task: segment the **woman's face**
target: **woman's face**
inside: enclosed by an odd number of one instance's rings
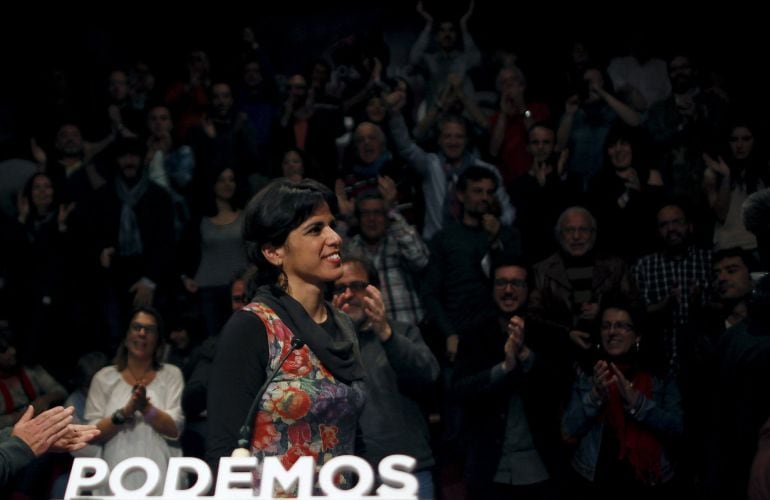
[[[332,282],[340,278],[342,274],[342,270],[340,254],[341,238],[333,229],[334,219],[327,204],[323,204],[318,208],[298,227],[289,233],[286,242],[275,250],[276,260],[270,261],[281,266],[288,278],[290,287],[297,284],[306,283],[322,287],[324,283]]]
[[[42,175],[38,175],[33,181],[31,189],[31,200],[39,213],[46,212],[49,208],[53,201],[53,188],[50,179],[46,176]]]
[[[609,308],[604,313],[602,317],[601,328],[601,337],[602,347],[607,354],[612,357],[619,357],[629,352],[636,342],[638,338],[634,325],[629,315],[625,310],[613,308]]]
[[[297,182],[303,178],[304,174],[304,165],[301,156],[295,151],[289,151],[283,156],[282,169],[283,176],[294,182]]]
[[[623,139],[620,139],[608,148],[607,152],[612,165],[619,170],[623,170],[631,166],[633,157],[632,154],[632,148],[629,142]]]
[[[132,319],[130,323],[126,338],[125,343],[129,357],[133,357],[140,360],[151,360],[157,346],[159,333],[156,318],[152,315],[142,312],[138,312]]]
[[[754,138],[750,129],[746,127],[740,126],[734,128],[730,136],[729,141],[731,151],[734,158],[740,160],[748,158],[753,150],[754,144]]]
[[[232,199],[236,188],[235,175],[232,169],[227,168],[221,172],[216,181],[214,187],[214,192],[217,199],[228,201]]]

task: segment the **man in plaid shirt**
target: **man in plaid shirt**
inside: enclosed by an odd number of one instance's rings
[[[691,241],[693,228],[681,207],[675,204],[668,204],[659,210],[657,217],[658,233],[663,243],[663,249],[659,252],[641,257],[634,269],[634,276],[649,314],[658,320],[665,331],[666,346],[670,360],[674,363],[677,355],[676,336],[689,321],[690,310],[695,305],[703,305],[708,297],[707,291],[711,278],[711,250],[696,248]]]
[[[393,181],[385,176],[378,178],[379,189],[362,192],[355,200],[355,210],[361,231],[350,239],[348,249],[361,252],[372,261],[379,274],[381,290],[388,315],[396,320],[417,326],[424,316],[415,281],[416,276],[427,266],[429,256],[428,248],[414,227],[408,223],[396,208],[397,192]]]

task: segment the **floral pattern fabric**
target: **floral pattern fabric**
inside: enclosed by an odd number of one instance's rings
[[[306,345],[290,354],[263,396],[253,427],[251,442],[251,453],[259,458],[260,465],[266,456],[278,456],[285,469],[289,468],[302,456],[314,456],[317,472],[324,463],[337,455],[353,454],[357,421],[364,399],[364,395],[361,384],[354,383],[349,385],[337,380],[321,363],[316,356]],[[269,371],[275,370],[281,358],[291,350],[292,332],[272,309],[261,303],[248,304],[244,309],[257,315],[265,324],[269,351]],[[256,494],[259,489],[261,474],[259,469],[255,475]],[[340,484],[344,485],[348,478],[340,477]],[[273,492],[276,496],[292,492]]]

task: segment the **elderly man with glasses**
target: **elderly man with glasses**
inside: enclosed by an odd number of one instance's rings
[[[555,236],[561,248],[549,257],[535,265],[533,269],[535,287],[530,302],[533,315],[539,320],[562,332],[579,348],[578,353],[587,351],[596,341],[589,332],[598,331],[596,322],[602,297],[623,297],[628,301],[635,302],[638,297],[638,290],[623,260],[615,256],[598,254],[594,249],[597,232],[596,220],[590,212],[583,207],[575,206],[565,210],[558,219],[555,229]]]

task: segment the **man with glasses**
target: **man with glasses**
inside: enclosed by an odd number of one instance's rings
[[[343,257],[343,275],[334,284],[333,304],[349,315],[356,329],[362,361],[366,374],[367,402],[359,420],[364,446],[362,456],[375,466],[385,457],[395,454],[406,454],[417,459],[415,474],[419,483],[418,498],[433,499],[432,469],[435,463],[430,446],[428,428],[419,404],[438,377],[440,366],[414,325],[392,320],[387,313],[379,287],[378,274],[372,263],[362,256],[348,255]]]
[[[531,298],[532,313],[538,320],[562,332],[582,351],[586,351],[598,341],[590,333],[599,331],[597,324],[600,300],[605,296],[620,297],[633,303],[638,297],[638,291],[623,260],[615,256],[598,254],[594,251],[597,229],[596,220],[590,212],[583,207],[575,206],[567,209],[560,215],[555,228],[555,235],[560,247],[559,251],[534,266],[535,289]]]
[[[515,259],[505,259],[498,262],[493,272],[492,296],[498,312],[472,337],[463,337],[458,352],[454,390],[464,405],[464,426],[469,445],[465,468],[469,498],[552,498],[559,445],[559,404],[561,391],[558,386],[563,380],[552,356],[562,351],[548,331],[528,319],[527,308],[529,290],[527,269]]]

